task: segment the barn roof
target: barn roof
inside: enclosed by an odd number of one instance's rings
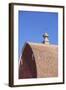
[[[58,46],[57,45],[47,44],[48,45],[41,43],[37,43],[27,42],[24,47],[23,49],[23,53],[25,49],[28,45],[30,47],[29,51],[30,53],[30,49],[31,49],[35,58],[36,65],[37,69],[37,77],[50,77],[54,76],[52,77],[58,76]],[[28,52],[27,53],[28,55]]]

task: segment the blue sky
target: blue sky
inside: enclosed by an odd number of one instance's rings
[[[18,27],[19,31],[18,29],[19,37],[19,42],[18,40],[19,46],[18,44],[19,47],[19,51],[18,49],[19,56],[21,52],[25,42],[29,41],[30,42],[42,43],[43,39],[42,35],[46,32],[48,33],[50,42],[52,44],[58,44],[58,13],[48,12],[41,12],[27,11],[19,11],[19,17],[18,15],[19,21],[19,29]]]

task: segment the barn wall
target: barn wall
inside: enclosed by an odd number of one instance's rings
[[[19,71],[19,79],[26,78],[36,78],[37,76],[37,72],[36,67],[35,58],[33,57],[32,59],[32,55],[33,53],[31,47],[27,44],[22,55],[22,59],[20,60],[22,60],[22,64],[20,64]]]

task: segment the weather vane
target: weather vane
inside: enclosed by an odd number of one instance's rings
[[[43,35],[44,40],[43,43],[45,44],[49,44],[48,34],[46,33],[44,34]]]

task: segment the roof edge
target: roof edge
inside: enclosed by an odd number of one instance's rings
[[[43,46],[54,46],[58,47],[58,45],[53,44],[49,44],[39,43],[27,42],[25,43],[31,45]]]

